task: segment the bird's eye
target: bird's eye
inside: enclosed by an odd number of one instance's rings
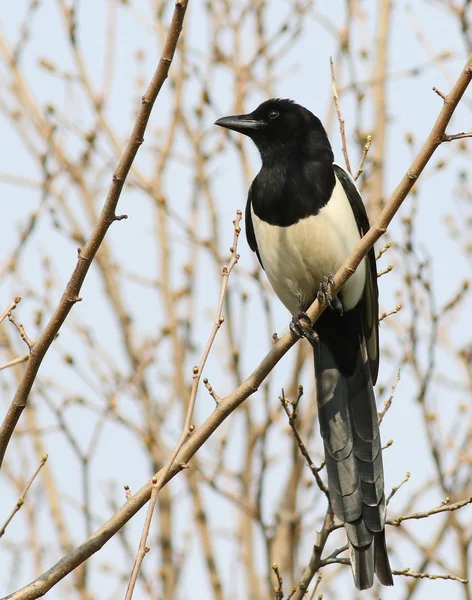
[[[271,119],[276,119],[279,115],[280,114],[278,110],[273,109],[269,111],[268,116]]]

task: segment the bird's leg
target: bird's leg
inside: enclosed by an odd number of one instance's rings
[[[331,293],[331,289],[335,289],[334,278],[333,272],[327,275],[329,276],[324,276],[320,285],[320,288],[317,294],[317,298],[320,303],[327,302],[331,309],[335,310],[338,314],[342,316],[343,312],[343,305],[335,293],[334,297]]]
[[[305,338],[314,348],[318,346],[319,339],[317,333],[314,331],[311,320],[305,312],[300,312],[297,316],[293,316],[289,326],[290,330],[296,337],[301,338]]]

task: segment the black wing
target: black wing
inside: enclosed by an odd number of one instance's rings
[[[248,244],[252,251],[256,253],[258,259],[263,269],[264,269],[258,249],[257,243],[254,231],[251,214],[251,201],[252,185],[249,190],[245,213],[246,239],[247,237]]]
[[[372,379],[375,386],[378,374],[379,354],[378,317],[379,313],[378,302],[378,290],[376,261],[374,248],[371,248],[368,253],[366,264],[366,282],[362,299],[361,311],[363,328],[365,337]],[[361,235],[365,235],[370,226],[366,211],[360,195],[352,178],[339,165],[333,164],[334,171],[336,176],[342,185],[350,203],[352,209]]]

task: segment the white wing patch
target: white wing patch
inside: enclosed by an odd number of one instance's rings
[[[323,277],[338,270],[349,256],[360,238],[354,215],[341,183],[336,179],[336,184],[329,202],[316,216],[307,217],[288,227],[279,227],[268,224],[257,217],[251,206],[251,215],[259,253],[269,281],[277,295],[290,312],[295,315],[309,307],[314,300]],[[362,296],[365,284],[366,268],[364,259],[342,290],[344,308],[348,310],[354,308]]]

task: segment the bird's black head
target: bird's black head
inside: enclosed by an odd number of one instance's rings
[[[288,99],[270,99],[258,106],[253,112],[248,114],[224,117],[217,120],[215,124],[244,134],[250,137],[256,145],[264,162],[288,155],[308,159],[333,162],[333,153],[325,131],[319,119],[307,109]]]

